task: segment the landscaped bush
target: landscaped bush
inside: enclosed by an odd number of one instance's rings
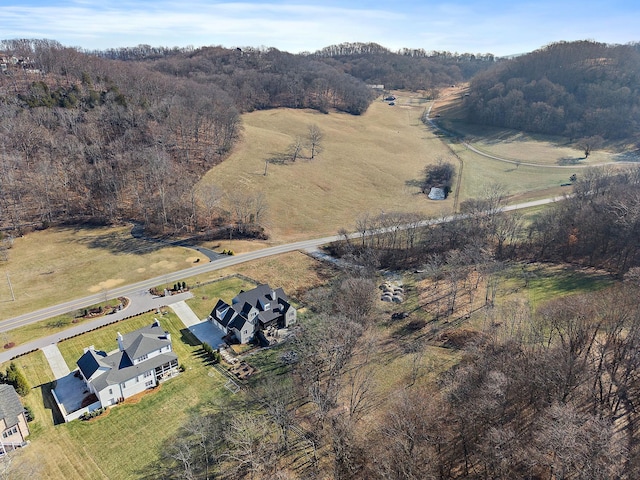
[[[25,396],[30,392],[30,387],[23,373],[18,369],[17,365],[13,362],[11,362],[4,375],[1,375],[0,382],[12,385],[20,396]]]
[[[79,418],[82,420],[89,420],[96,417],[100,415],[106,411],[106,407],[102,407],[90,412],[86,412],[82,414]]]
[[[33,422],[31,421],[35,420],[35,416],[31,407],[27,406],[24,407],[24,411],[27,421],[29,422]]]
[[[213,349],[208,343],[204,342],[202,345],[202,347],[205,352],[209,358],[215,365],[215,363],[219,363],[221,361],[221,357],[220,353],[216,350]]]

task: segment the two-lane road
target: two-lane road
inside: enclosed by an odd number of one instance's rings
[[[109,299],[124,296],[133,300],[141,292],[162,284],[170,284],[199,274],[206,273],[243,263],[271,256],[294,251],[312,249],[343,238],[336,235],[280,245],[237,255],[221,258],[208,263],[200,264],[181,270],[152,278],[126,286],[118,287],[109,290],[66,302],[50,307],[5,320],[0,322],[0,333],[76,310],[82,309]],[[548,204],[561,200],[564,197],[555,197],[508,206],[503,209],[509,211],[528,208]],[[421,225],[429,225],[452,221],[459,216],[453,215],[448,217],[422,221]],[[359,238],[362,233],[352,233],[349,238]],[[374,231],[365,233],[369,235],[378,233]]]

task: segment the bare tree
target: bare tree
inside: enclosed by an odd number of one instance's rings
[[[316,155],[322,152],[322,142],[324,135],[320,128],[315,124],[313,124],[308,126],[308,135],[307,139],[310,150],[311,159],[314,159]]]
[[[296,136],[294,140],[287,148],[287,155],[291,162],[295,162],[302,153],[304,144],[302,137]]]

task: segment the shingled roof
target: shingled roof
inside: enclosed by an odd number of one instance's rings
[[[131,360],[137,359],[144,355],[160,349],[165,346],[172,344],[166,333],[156,320],[152,325],[144,327],[128,334],[122,335],[122,340],[123,348]]]
[[[0,384],[0,418],[4,419],[7,428],[17,425],[19,420],[19,415],[24,412],[24,408],[13,386],[6,384]]]

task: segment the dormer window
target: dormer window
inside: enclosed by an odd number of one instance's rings
[[[141,362],[147,359],[149,355],[145,354],[143,355],[142,356],[138,358],[138,362]]]

